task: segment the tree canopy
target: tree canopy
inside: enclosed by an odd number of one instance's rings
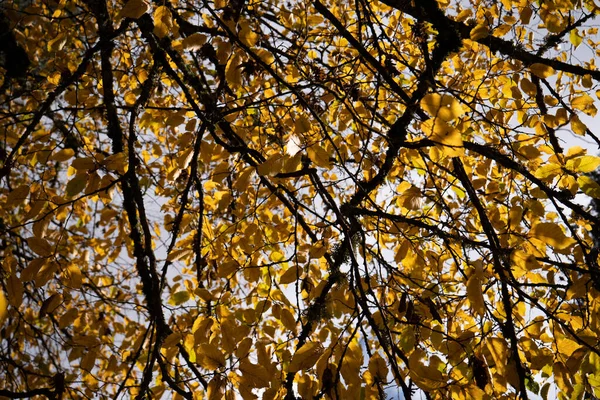
[[[427,398],[431,399],[600,398],[600,271],[596,241],[600,239],[600,223],[590,199],[600,199],[597,177],[599,139],[589,121],[597,113],[599,72],[595,64],[600,48],[595,18],[600,9],[592,0],[381,0],[377,1],[137,0],[9,0],[0,4],[0,283],[0,397],[24,398],[327,399]]]

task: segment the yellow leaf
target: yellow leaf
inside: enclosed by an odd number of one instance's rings
[[[514,265],[519,267],[525,271],[530,271],[541,267],[535,256],[532,254],[525,253],[525,252],[520,250],[516,250],[511,253],[511,260]]]
[[[119,152],[119,153],[111,155],[105,158],[102,163],[109,171],[115,171],[124,174],[127,170],[127,155],[123,152]]]
[[[4,322],[7,317],[8,313],[8,303],[5,296],[1,288],[0,291],[0,328],[2,327]]]
[[[235,350],[235,355],[239,358],[245,358],[248,354],[252,345],[253,341],[250,337],[244,337],[246,338],[242,339]]]
[[[34,279],[35,285],[38,288],[46,284],[53,276],[55,272],[59,269],[59,265],[55,261],[51,261],[45,263],[38,272]]]
[[[322,243],[318,243],[310,247],[308,254],[310,259],[319,259],[325,255],[327,249]]]
[[[271,65],[274,61],[274,57],[270,52],[265,49],[259,48],[256,52],[256,53],[267,65]]]
[[[242,373],[242,377],[246,378],[246,382],[250,384],[251,387],[256,388],[270,387],[270,382],[273,377],[266,369],[265,367],[251,363],[248,359],[245,359],[240,362],[239,368]]]
[[[480,316],[483,316],[485,313],[485,308],[484,299],[482,291],[482,287],[480,279],[479,279],[474,272],[468,279],[466,288],[467,292],[467,297],[473,311]]]
[[[196,347],[196,353],[197,359],[200,365],[204,368],[212,371],[216,370],[225,366],[226,362],[225,358],[221,351],[214,345],[209,343],[203,343]]]
[[[279,153],[275,153],[257,167],[257,171],[260,176],[265,176],[272,175],[276,174],[280,172],[283,166],[283,158]]]
[[[228,61],[226,66],[225,73],[226,79],[229,85],[236,87],[241,86],[242,82],[242,77],[240,65],[241,63],[241,58],[236,52]]]
[[[429,93],[421,101],[421,107],[430,114],[434,118],[440,118],[444,121],[451,121],[463,115],[464,111],[458,100],[453,96],[446,94],[441,95],[437,93]]]
[[[551,178],[561,173],[562,172],[562,168],[560,165],[552,163],[548,163],[537,169],[534,174],[535,176],[536,177],[540,179]]]
[[[182,334],[178,332],[174,332],[170,334],[163,340],[162,347],[163,348],[167,349],[171,348],[175,346],[180,342],[182,338]]]
[[[49,41],[47,45],[48,51],[52,52],[56,52],[62,50],[67,41],[67,35],[65,32],[61,32],[53,39]]]
[[[243,20],[238,23],[241,25],[241,29],[239,33],[239,38],[246,46],[250,47],[255,46],[259,38],[259,37],[253,30],[250,26],[248,20]]]
[[[197,51],[201,49],[204,44],[206,43],[207,39],[206,35],[198,33],[195,33],[189,36],[188,36],[182,41],[182,45],[185,50],[193,51]]]
[[[533,226],[531,230],[531,236],[559,250],[566,248],[577,242],[573,238],[567,237],[560,226],[556,223],[542,222]]]
[[[429,134],[429,138],[441,146],[441,149],[446,156],[451,157],[463,156],[464,152],[462,137],[461,133],[442,119],[432,118],[422,123],[421,126],[424,132]]]
[[[189,292],[187,291],[180,291],[175,293],[174,293],[169,300],[169,304],[173,305],[175,306],[180,305],[188,301],[191,297]]]
[[[58,161],[63,162],[68,160],[74,156],[74,150],[70,148],[66,148],[52,154],[49,158],[49,160],[54,161]]]
[[[486,38],[489,34],[489,29],[487,25],[479,24],[472,29],[470,33],[470,39],[474,41],[475,41]]]
[[[222,278],[227,278],[237,271],[239,267],[239,263],[233,260],[229,261],[220,263],[218,266],[218,276]]]
[[[582,94],[575,98],[571,102],[571,106],[575,109],[580,110],[584,112],[588,115],[593,116],[597,113],[597,109],[594,104],[594,99],[586,93],[582,93]]]
[[[421,208],[422,199],[422,195],[420,189],[412,185],[408,189],[404,190],[398,198],[397,203],[401,206],[409,210],[417,210]]]
[[[274,251],[270,254],[269,259],[272,261],[277,263],[282,261],[286,258],[285,257],[281,252],[277,251]]]
[[[566,167],[570,170],[574,172],[587,173],[595,171],[600,165],[600,157],[590,155],[586,155],[567,160]]]
[[[298,350],[296,352],[293,357],[288,369],[289,372],[296,372],[302,370],[307,370],[314,366],[317,361],[321,355],[324,351],[323,347],[320,343],[316,342],[307,342]]]
[[[150,5],[146,1],[142,0],[129,0],[124,6],[121,10],[117,16],[117,20],[124,18],[138,19],[144,14],[150,10]]]
[[[600,185],[593,179],[588,176],[582,175],[577,178],[577,182],[583,192],[588,196],[600,199]]]
[[[284,307],[281,311],[280,320],[284,326],[288,331],[295,332],[296,330],[297,324],[295,319],[293,315],[289,309]]]
[[[310,160],[314,162],[318,167],[329,169],[332,167],[329,157],[329,153],[322,147],[318,144],[315,144],[307,148],[307,154]]]
[[[494,362],[494,366],[497,372],[501,376],[506,376],[506,371],[508,356],[508,349],[505,341],[503,338],[495,337],[491,337],[486,339],[487,348],[491,355]]]
[[[62,330],[63,329],[73,324],[73,321],[77,318],[79,314],[79,310],[75,308],[69,308],[66,313],[61,316],[59,320],[59,326]]]
[[[299,269],[297,265],[295,265],[292,267],[287,269],[281,276],[279,280],[280,285],[281,284],[288,284],[294,282],[298,279],[299,273]]]
[[[583,39],[578,30],[576,29],[572,29],[570,32],[569,38],[574,47],[576,48],[582,43]]]
[[[587,130],[587,126],[581,121],[577,115],[573,114],[570,119],[571,127],[574,133],[581,136],[585,135]]]
[[[53,248],[46,239],[35,237],[31,237],[26,240],[31,250],[37,254],[42,257],[46,257],[50,256],[53,252]]]
[[[154,15],[154,33],[158,38],[163,38],[169,34],[173,29],[173,20],[172,15],[169,9],[165,6],[160,6],[155,9]]]
[[[544,64],[538,63],[534,63],[529,66],[530,71],[535,75],[540,78],[544,79],[549,77],[555,74],[555,69],[550,66]]]
[[[537,89],[536,85],[532,83],[529,79],[528,79],[524,77],[520,79],[520,86],[524,93],[531,95],[535,95]]]
[[[221,400],[225,398],[224,393],[226,381],[221,377],[219,375],[215,375],[211,380],[208,385],[207,390],[207,400]]]
[[[416,349],[409,358],[409,366],[410,376],[415,382],[418,387],[426,391],[430,391],[438,389],[443,385],[446,384],[443,374],[437,369],[435,363],[430,363],[427,367],[422,363],[422,359],[425,357],[425,353],[421,349]]]
[[[375,354],[369,361],[368,368],[372,376],[379,379],[381,381],[385,381],[388,375],[388,370],[386,362],[381,357],[379,354]]]
[[[62,76],[62,74],[61,73],[57,71],[47,76],[47,78],[48,82],[54,85],[58,85],[60,83]]]
[[[67,268],[66,272],[67,280],[67,284],[70,288],[77,289],[81,288],[82,284],[82,275],[81,271],[78,266],[72,264]]]
[[[297,134],[301,134],[306,133],[311,131],[311,124],[309,120],[306,116],[299,116],[294,122],[295,130]]]

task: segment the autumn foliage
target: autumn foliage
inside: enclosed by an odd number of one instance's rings
[[[600,271],[598,253],[600,188],[596,174],[600,141],[590,122],[597,112],[599,71],[595,65],[600,39],[594,20],[600,9],[592,0],[381,0],[377,1],[139,0],[11,0],[0,3],[0,398],[368,399],[399,398],[461,399],[544,398],[576,399],[600,397]]]

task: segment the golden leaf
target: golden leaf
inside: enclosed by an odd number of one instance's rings
[[[296,372],[301,370],[305,370],[309,369],[314,366],[317,361],[321,355],[324,351],[323,347],[320,343],[314,342],[306,342],[301,348],[297,350],[293,357],[288,369],[289,372]]]
[[[571,106],[575,109],[581,110],[588,115],[595,116],[597,109],[594,103],[594,99],[586,93],[583,93],[576,97],[571,100]]]
[[[73,149],[69,148],[66,148],[52,154],[49,158],[49,160],[63,162],[68,160],[73,157],[75,153]]]
[[[158,6],[154,12],[154,33],[158,38],[163,38],[173,31],[173,27],[174,28],[172,15],[169,9],[165,6]]]
[[[531,236],[557,249],[564,249],[577,242],[572,238],[566,236],[562,228],[558,224],[549,222],[541,222],[534,225],[530,232]]]
[[[600,157],[590,155],[586,155],[567,160],[566,167],[570,170],[574,172],[587,173],[595,171],[600,165]]]
[[[375,354],[374,356],[370,358],[368,366],[369,371],[371,372],[372,376],[376,378],[380,381],[385,381],[388,375],[388,370],[386,362],[381,357],[379,354]]]
[[[139,18],[150,10],[150,5],[146,1],[142,0],[129,0],[124,6],[121,10],[117,16],[117,20],[124,18],[138,19]]]
[[[444,121],[451,121],[463,115],[464,111],[459,101],[453,96],[446,94],[441,95],[437,93],[429,93],[421,101],[421,107],[430,114],[433,118],[440,118]]]
[[[544,79],[549,77],[555,74],[555,69],[550,66],[544,64],[538,63],[534,63],[529,66],[530,71],[535,75],[540,78]]]
[[[193,51],[197,51],[201,49],[203,45],[208,41],[206,35],[199,33],[193,33],[192,35],[188,36],[182,41],[182,45],[185,50]],[[192,129],[187,129],[190,130]]]
[[[67,286],[73,289],[77,289],[81,288],[82,284],[82,273],[78,266],[71,264],[65,271],[67,279]]]
[[[203,343],[196,347],[196,354],[198,362],[202,367],[208,370],[214,371],[225,366],[226,362],[225,358],[222,352],[215,345],[207,343]]]
[[[240,39],[246,46],[251,47],[255,46],[258,41],[259,37],[253,30],[248,21],[249,20],[243,20],[238,23],[241,27],[239,34]]]
[[[489,34],[489,29],[487,25],[480,24],[476,26],[470,31],[470,39],[474,41],[475,41],[486,38]]]
[[[329,169],[332,167],[330,159],[329,154],[321,145],[317,144],[313,144],[313,145],[307,148],[307,154],[310,160],[314,162],[317,166],[322,168]]]
[[[246,359],[240,362],[239,368],[242,373],[242,375],[250,385],[251,387],[256,388],[260,388],[269,387],[272,376],[263,366],[254,364]]]
[[[233,88],[238,87],[242,84],[242,79],[241,58],[237,52],[228,60],[225,70],[225,74],[228,84],[232,86]]]
[[[290,268],[287,269],[281,276],[279,280],[280,285],[281,284],[288,284],[294,282],[298,279],[299,273],[299,269],[297,265],[295,265]]]
[[[485,312],[485,306],[484,299],[482,291],[482,287],[480,279],[479,279],[474,272],[469,278],[467,282],[467,297],[473,311],[480,316],[484,316]]]
[[[0,329],[3,325],[5,320],[6,320],[8,313],[8,303],[5,296],[3,291],[0,288]]]
[[[581,190],[588,196],[600,199],[600,185],[592,178],[588,176],[582,175],[577,178],[577,182]]]
[[[173,294],[169,300],[169,304],[175,306],[180,305],[188,301],[191,297],[190,293],[186,290],[182,291],[179,291]]]

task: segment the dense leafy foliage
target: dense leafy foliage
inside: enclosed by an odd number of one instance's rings
[[[170,0],[12,0],[0,4],[1,146],[0,396],[63,398],[183,398],[344,399],[385,398],[480,399],[600,396],[600,271],[595,243],[600,226],[589,198],[600,198],[600,186],[592,174],[600,164],[595,154],[600,142],[587,122],[597,113],[599,71],[595,67],[599,36],[593,22],[600,9],[590,0],[422,0],[340,1]],[[573,137],[585,140],[589,146],[574,146]]]

